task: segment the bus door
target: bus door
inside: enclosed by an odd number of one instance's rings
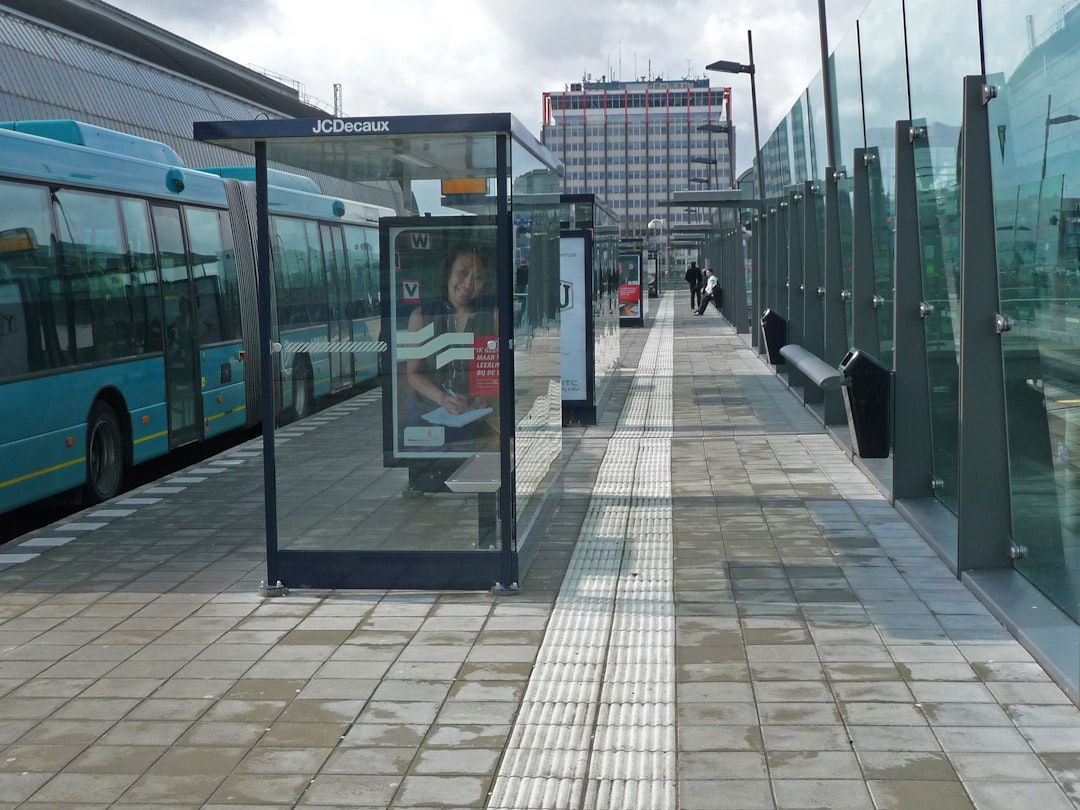
[[[343,232],[341,228],[333,228],[327,225],[320,225],[320,238],[327,276],[328,309],[330,350],[331,390],[336,391],[350,385],[353,379],[352,354],[332,345],[351,341],[351,301]]]
[[[202,436],[201,389],[201,375],[194,323],[195,303],[191,274],[179,208],[153,205],[152,212],[162,277],[163,329],[169,423],[170,449],[200,440]]]

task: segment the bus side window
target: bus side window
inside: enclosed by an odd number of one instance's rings
[[[131,325],[132,318],[124,288],[126,275],[118,199],[112,196],[60,189],[53,195],[59,221],[62,225],[62,272],[73,318],[72,330],[69,335],[73,343],[76,364],[123,358],[135,353]]]
[[[224,332],[222,317],[226,267],[220,217],[215,210],[188,208],[184,209],[187,220],[192,261],[192,272],[195,283],[195,297],[194,330],[199,345],[213,344],[232,337]]]
[[[133,347],[136,352],[157,352],[162,350],[161,300],[148,209],[145,201],[123,197],[121,205],[126,241],[125,249],[128,274],[126,281],[126,295],[128,302],[128,310],[131,314]]]

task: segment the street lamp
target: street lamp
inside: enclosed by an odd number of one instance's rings
[[[1050,114],[1051,110],[1052,98],[1048,93],[1047,110],[1044,132],[1044,147],[1042,159],[1041,180],[1045,180],[1046,175],[1048,152],[1048,143],[1050,126],[1068,123],[1080,120],[1080,116],[1072,114],[1067,114],[1051,117]]]
[[[750,75],[752,109],[754,126],[755,148],[755,161],[757,168],[758,191],[756,195],[759,201],[759,205],[763,205],[765,194],[763,180],[763,169],[762,165],[756,94],[755,69],[752,40],[752,31],[748,31],[748,44],[749,64],[744,64],[732,61],[720,60],[706,65],[706,70],[732,74],[746,73]]]
[[[759,212],[763,213],[765,196],[763,164],[761,150],[756,91],[755,68],[752,39],[752,30],[747,32],[749,62],[745,64],[731,61],[719,60],[707,65],[706,70],[734,74],[749,73],[750,79],[755,151],[754,160],[757,170],[757,205]],[[751,311],[756,311],[761,302],[762,263],[760,262],[762,245],[760,237],[754,241],[752,268],[753,273]],[[742,300],[747,292],[743,284],[744,270],[740,267],[735,269],[739,280],[735,285],[735,290],[739,303],[736,318],[736,327],[738,331],[743,321],[744,313]],[[764,347],[763,341],[758,339],[756,330],[751,329],[752,341],[760,352]],[[731,183],[734,187],[734,176]]]

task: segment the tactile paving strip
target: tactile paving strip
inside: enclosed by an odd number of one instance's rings
[[[588,510],[487,806],[493,810],[668,810],[676,805],[676,773],[674,623],[670,442],[672,435],[673,309],[671,297],[662,301],[613,436],[601,465]]]

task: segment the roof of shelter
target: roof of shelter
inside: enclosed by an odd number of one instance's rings
[[[379,180],[491,177],[497,173],[495,135],[507,135],[547,169],[561,172],[562,164],[510,113],[471,114],[421,115],[338,118],[325,114],[319,118],[298,119],[194,122],[194,138],[253,155],[256,142],[266,141],[268,159],[354,181]]]

